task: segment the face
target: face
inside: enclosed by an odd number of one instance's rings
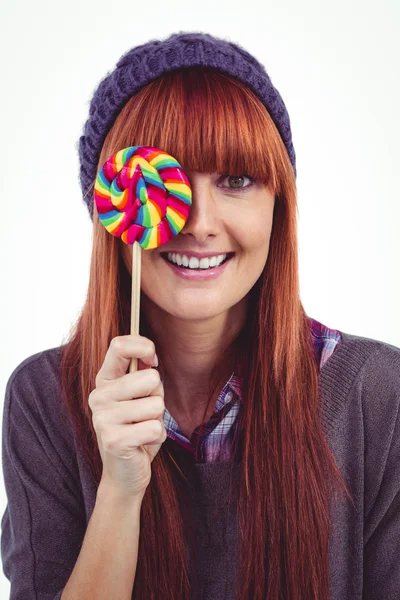
[[[266,262],[268,255],[275,197],[265,185],[244,175],[237,177],[215,173],[211,174],[185,170],[192,187],[192,204],[188,220],[180,233],[163,246],[150,250],[141,250],[141,287],[146,297],[143,302],[148,302],[165,313],[186,320],[199,320],[212,318],[231,309],[243,301],[261,274]],[[131,273],[132,247],[120,241],[123,258],[127,269]],[[168,257],[179,264],[172,265],[168,261]],[[224,262],[218,265],[222,255]]]

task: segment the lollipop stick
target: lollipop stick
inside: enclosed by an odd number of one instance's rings
[[[140,297],[141,267],[141,247],[139,243],[135,241],[132,246],[132,284],[131,307],[131,334],[139,334]],[[129,368],[129,372],[132,373],[137,371],[138,358],[132,358]]]

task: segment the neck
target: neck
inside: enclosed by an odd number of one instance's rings
[[[196,414],[203,410],[209,398],[209,384],[216,388],[216,400],[220,390],[233,372],[235,360],[234,352],[229,352],[232,348],[232,342],[242,330],[245,324],[247,305],[245,299],[226,312],[208,319],[196,320],[183,320],[178,317],[166,313],[147,299],[143,304],[143,310],[147,323],[151,323],[152,338],[156,346],[156,350],[161,359],[160,372],[164,382],[165,404],[170,412],[186,417]],[[210,381],[214,372],[215,377]]]

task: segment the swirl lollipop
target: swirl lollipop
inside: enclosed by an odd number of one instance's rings
[[[109,233],[122,239],[124,243],[133,245],[132,272],[131,334],[137,334],[139,329],[141,249],[153,249],[164,244],[181,231],[188,218],[192,201],[192,196],[190,183],[180,164],[172,156],[157,148],[146,146],[132,146],[119,151],[109,158],[102,167],[97,176],[94,189],[94,197],[99,218]],[[137,359],[132,359],[129,372],[137,371]]]

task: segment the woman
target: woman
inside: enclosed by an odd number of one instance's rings
[[[24,360],[9,378],[3,420],[3,462],[8,504],[2,520],[2,555],[5,575],[11,580],[11,598],[101,598],[249,600],[341,600],[399,598],[400,576],[397,560],[400,550],[400,427],[397,419],[400,387],[400,349],[389,344],[331,329],[306,315],[299,294],[296,212],[295,156],[286,106],[261,64],[241,47],[202,33],[178,33],[163,41],[154,40],[127,52],[96,89],[79,147],[82,189],[93,223],[93,251],[87,301],[67,343]],[[134,144],[161,148],[177,159],[189,177],[194,197],[190,217],[181,232],[164,246],[142,252],[140,336],[130,336],[131,247],[109,234],[99,221],[93,202],[93,182],[103,163],[117,151]],[[139,358],[139,372],[126,374],[131,357]]]

